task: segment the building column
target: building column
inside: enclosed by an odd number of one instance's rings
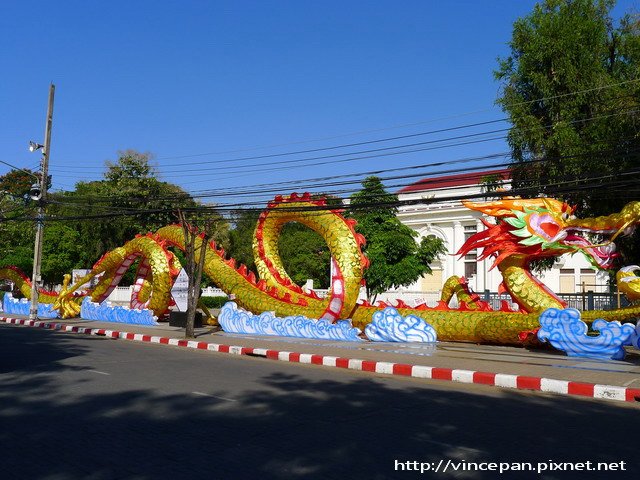
[[[454,250],[452,253],[455,255],[456,253],[464,243],[464,229],[460,221],[454,221],[453,224],[454,225],[453,232],[453,240]],[[464,259],[460,259],[458,256],[453,256],[453,268],[452,270],[453,274],[458,276],[463,277],[465,272],[464,265]]]
[[[478,293],[482,293],[486,289],[488,289],[488,267],[486,259],[481,261],[479,259],[477,262],[476,287]],[[480,232],[486,229],[486,228],[480,219],[478,219],[476,225],[476,232]],[[478,258],[482,252],[477,251]]]

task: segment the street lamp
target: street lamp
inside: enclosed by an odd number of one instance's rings
[[[34,252],[34,260],[32,280],[31,299],[31,304],[29,314],[29,320],[37,320],[38,302],[38,286],[41,280],[40,272],[41,268],[44,224],[44,206],[47,192],[48,174],[48,166],[50,146],[55,86],[51,83],[49,92],[47,116],[45,128],[45,141],[44,145],[31,141],[29,143],[29,151],[34,152],[41,149],[42,153],[41,169],[40,173],[39,184],[34,184],[31,189],[30,193],[32,197],[38,200],[38,210],[36,224],[36,234]]]
[[[30,152],[34,152],[40,149],[44,148],[44,145],[31,141],[29,143],[29,150]]]
[[[30,198],[34,201],[38,201],[42,199],[42,194],[41,185],[38,183],[34,183],[31,187],[29,193]]]

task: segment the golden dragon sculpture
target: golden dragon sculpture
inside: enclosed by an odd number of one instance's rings
[[[534,259],[583,252],[596,268],[610,269],[616,256],[614,240],[620,235],[628,235],[640,222],[640,202],[631,202],[620,212],[604,217],[577,219],[569,205],[551,198],[522,199],[510,198],[497,201],[480,203],[464,202],[467,207],[493,218],[495,223],[483,219],[486,229],[473,235],[457,253],[462,256],[474,249],[480,249],[480,259],[491,257],[504,278],[502,287],[520,307],[518,311],[510,310],[505,303],[500,310],[494,310],[466,287],[464,280],[454,277],[446,281],[438,307],[429,307],[425,304],[410,307],[399,300],[395,306],[402,315],[412,314],[423,319],[435,328],[440,340],[496,343],[501,344],[522,344],[538,326],[539,313],[550,307],[565,308],[564,302],[531,274],[529,266]],[[389,306],[382,302],[375,306],[358,300],[364,272],[369,261],[361,251],[366,239],[355,231],[355,220],[343,217],[341,209],[328,209],[324,201],[295,193],[289,196],[277,196],[260,216],[256,227],[253,247],[259,279],[243,265],[239,265],[212,241],[204,247],[204,273],[242,307],[255,313],[273,310],[278,316],[303,315],[309,318],[335,320],[351,318],[354,326],[364,329],[377,310]],[[87,276],[70,286],[67,277],[61,294],[42,292],[39,301],[53,303],[64,317],[78,316],[83,296],[90,295],[94,302],[105,300],[135,259],[140,258],[131,306],[135,308],[150,308],[159,318],[167,313],[171,303],[170,288],[180,268],[179,263],[169,247],[184,249],[184,238],[180,225],[169,225],[152,234],[141,235],[103,256]],[[288,222],[299,222],[314,230],[324,238],[331,252],[333,262],[331,288],[326,298],[320,298],[312,291],[306,291],[293,282],[283,267],[277,243],[282,227]],[[640,268],[632,265],[617,272],[620,288],[632,301],[631,306],[608,311],[585,311],[581,318],[589,323],[598,318],[623,321],[640,316],[640,278],[633,273]],[[27,298],[30,293],[29,279],[14,268],[0,269],[0,277],[8,278],[18,284]],[[103,275],[92,291],[80,292],[79,287],[97,275]],[[455,294],[460,299],[460,308],[450,308],[447,304]],[[196,244],[196,251],[201,251],[200,239]]]

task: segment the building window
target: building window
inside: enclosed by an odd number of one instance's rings
[[[464,257],[465,267],[465,278],[469,278],[477,274],[477,253],[474,249],[474,251],[470,252]],[[465,242],[473,235],[477,232],[477,225],[465,225],[464,228],[464,232]]]
[[[427,275],[423,276],[420,283],[420,287],[421,291],[428,292],[438,292],[442,289],[443,281],[443,272],[441,267],[432,266],[432,273]]]
[[[477,263],[474,261],[470,261],[466,259],[465,260],[465,278],[469,278],[476,275],[477,273]]]
[[[560,288],[558,293],[576,293],[575,274],[574,269],[565,268],[561,268],[559,274],[560,272]]]
[[[580,269],[580,283],[579,287],[581,292],[596,291],[596,273],[593,269],[588,269],[582,268],[584,269]]]

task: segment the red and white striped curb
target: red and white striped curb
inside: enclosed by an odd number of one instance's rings
[[[629,402],[640,401],[640,389],[617,386],[596,384],[518,375],[494,373],[406,364],[375,361],[302,353],[218,344],[111,330],[90,328],[16,318],[0,317],[0,321],[11,324],[55,330],[64,332],[103,336],[110,338],[169,345],[239,355],[257,356],[275,360],[333,367],[418,378],[444,380],[462,383],[469,383],[525,390],[529,390]]]

